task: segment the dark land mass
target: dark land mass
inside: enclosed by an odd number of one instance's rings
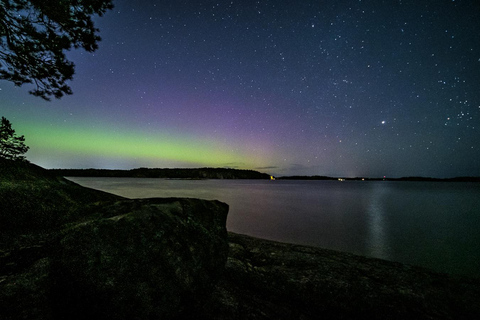
[[[418,267],[319,248],[274,242],[227,232],[225,226],[228,206],[222,202],[180,198],[128,199],[83,187],[56,175],[56,171],[49,171],[25,162],[15,163],[0,158],[0,319],[87,319],[91,318],[116,319],[344,319],[480,319],[480,279],[448,275]]]
[[[48,170],[59,176],[92,177],[122,177],[145,178],[156,178],[179,179],[270,179],[270,175],[252,170],[244,170],[224,168],[197,168],[193,169],[187,168],[136,168],[138,169],[124,170],[96,169],[51,169]]]
[[[270,179],[271,175],[252,170],[245,170],[225,168],[139,168],[127,170],[111,169],[97,169],[92,168],[88,169],[49,169],[55,176],[88,177],[121,177],[144,178],[188,179]],[[344,178],[313,175],[315,176],[284,176],[275,178],[279,180],[337,180],[342,179],[346,181],[414,181],[437,182],[480,182],[480,177],[433,178],[429,177],[371,178],[360,177]]]
[[[412,177],[390,178],[387,177],[383,178],[367,178],[361,177],[347,178],[343,178],[324,176],[282,176],[275,179],[282,180],[337,180],[341,179],[347,181],[397,181],[432,182],[480,182],[480,177],[465,177],[443,178],[419,177]]]

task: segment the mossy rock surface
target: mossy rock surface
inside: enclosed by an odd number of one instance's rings
[[[21,247],[28,244],[32,244],[66,224],[76,222],[82,219],[89,219],[97,206],[101,203],[124,199],[124,198],[100,191],[82,187],[62,177],[56,176],[51,172],[33,164],[22,161],[13,161],[0,158],[0,247]]]
[[[104,212],[117,212],[117,216],[93,220],[70,226],[63,233],[53,256],[55,280],[54,290],[58,296],[54,299],[58,304],[56,318],[80,319],[97,316],[103,319],[171,319],[190,310],[212,291],[214,283],[224,269],[228,252],[227,235],[225,227],[228,206],[220,202],[189,199],[150,199],[146,200],[124,200],[102,208]]]

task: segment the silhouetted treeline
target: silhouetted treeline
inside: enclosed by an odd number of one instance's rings
[[[136,168],[138,169],[124,170],[96,169],[51,169],[56,175],[63,176],[88,177],[123,177],[146,178],[160,178],[183,179],[270,179],[270,175],[251,170],[244,170],[221,168],[209,168],[187,169],[182,169]]]
[[[319,176],[315,175],[317,176],[290,176],[280,177],[276,179],[291,180],[338,180],[338,178],[331,177],[325,176]]]

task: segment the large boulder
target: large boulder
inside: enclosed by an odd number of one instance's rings
[[[170,319],[190,317],[209,295],[224,269],[228,252],[226,225],[228,206],[222,202],[191,199],[149,199],[127,200],[69,183],[62,179],[41,179],[36,177],[29,180],[23,179],[12,182],[5,180],[1,187],[3,194],[28,186],[28,193],[15,192],[10,199],[3,197],[1,214],[10,217],[21,215],[24,222],[30,214],[34,218],[39,211],[7,206],[3,204],[25,201],[29,207],[56,208],[48,211],[48,217],[57,222],[44,224],[42,220],[20,228],[17,220],[6,219],[15,230],[0,247],[0,319],[88,319],[92,317],[107,319]],[[54,202],[49,197],[42,198],[39,191],[46,190],[56,198]],[[63,211],[70,203],[72,209]],[[69,217],[61,216],[62,211]]]
[[[98,317],[104,319],[170,319],[188,314],[212,289],[212,285],[223,271],[228,253],[227,233],[225,228],[228,205],[217,201],[206,201],[190,199],[148,199],[140,200],[120,201],[102,208],[104,214],[116,213],[115,216],[90,221],[74,225],[64,231],[53,256],[52,274],[54,277],[52,301],[56,304],[54,318],[63,319],[86,319],[90,317]]]

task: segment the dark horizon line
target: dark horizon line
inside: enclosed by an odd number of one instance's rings
[[[420,181],[443,182],[480,182],[480,177],[470,176],[459,176],[451,178],[440,178],[417,176],[408,176],[396,178],[390,177],[377,177],[373,178],[369,177],[341,177],[319,176],[282,176],[275,179],[284,180],[320,180],[355,181]]]
[[[142,171],[157,171],[164,170],[162,171],[184,170],[188,171],[203,170],[225,170],[243,172],[248,172],[261,174],[264,178],[267,176],[280,180],[333,180],[356,181],[419,181],[460,182],[480,182],[480,177],[474,176],[460,176],[449,178],[439,178],[419,176],[406,176],[397,178],[389,177],[362,177],[364,176],[356,177],[333,176],[313,175],[309,175],[275,176],[252,169],[242,169],[223,167],[210,167],[188,168],[156,168],[138,167],[140,168],[126,169],[98,169],[94,168],[72,169],[62,169],[56,168],[48,169],[49,171],[71,173],[77,172],[82,173],[82,176],[91,176],[95,172],[126,173],[130,172],[131,173]]]

